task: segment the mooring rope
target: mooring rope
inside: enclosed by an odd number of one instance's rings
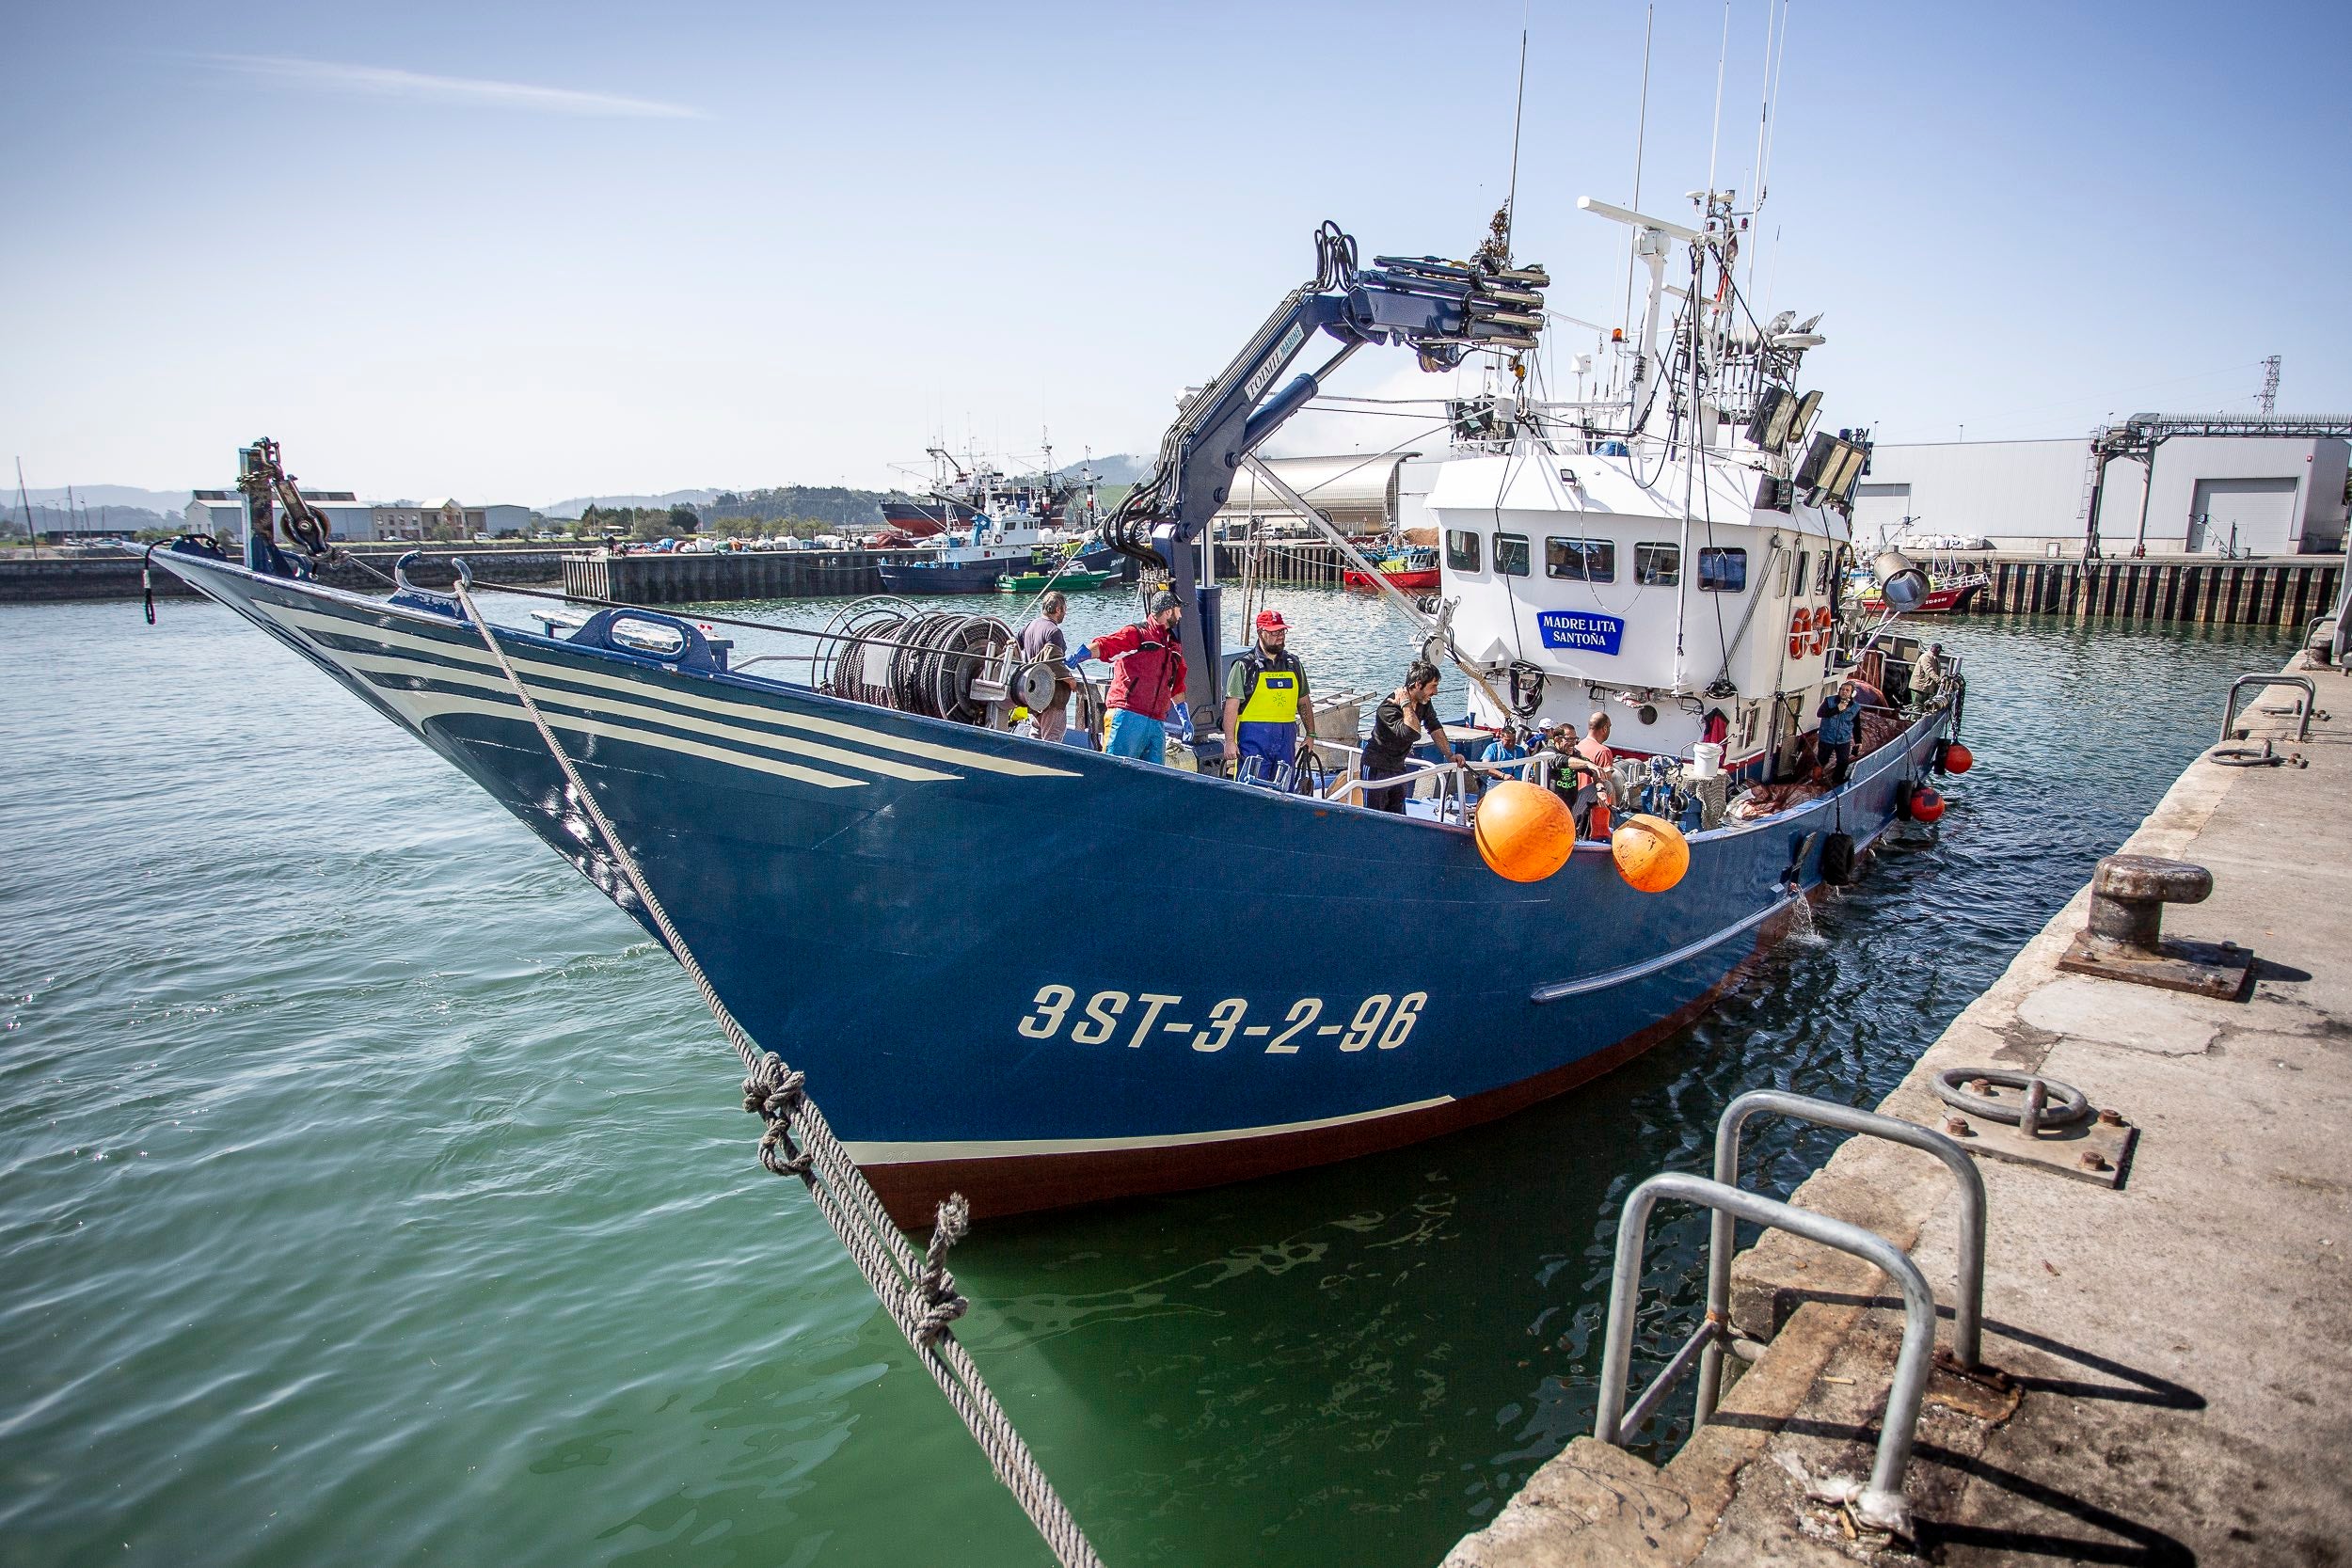
[[[453,594],[501,670],[547,749],[662,938],[742,1062],[744,1108],[761,1115],[767,1125],[759,1145],[760,1163],[774,1174],[797,1176],[909,1344],[1064,1568],[1102,1568],[1099,1558],[954,1335],[951,1324],[968,1307],[945,1267],[946,1253],[968,1229],[969,1207],[960,1195],[941,1203],[928,1251],[916,1255],[805,1091],[805,1077],[756,1044],[727,1009],[532,697],[469,592],[470,576],[461,560]]]

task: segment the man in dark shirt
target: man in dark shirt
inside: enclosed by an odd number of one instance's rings
[[[1033,714],[1034,733],[1038,738],[1059,743],[1066,735],[1069,699],[1078,681],[1068,670],[1066,635],[1061,626],[1067,608],[1066,596],[1057,590],[1043,595],[1037,617],[1021,632],[1020,646],[1025,661],[1045,663],[1055,675],[1056,690],[1046,708]]]
[[[1843,681],[1836,692],[1821,704],[1816,715],[1820,724],[1818,746],[1826,781],[1832,787],[1842,786],[1847,777],[1854,749],[1857,723],[1861,711],[1855,682]]]
[[[1409,753],[1423,738],[1433,742],[1448,764],[1455,760],[1432,705],[1440,678],[1436,667],[1425,661],[1417,661],[1408,669],[1403,685],[1375,707],[1373,732],[1362,752],[1362,776],[1367,781],[1397,777],[1406,772]],[[1400,784],[1382,789],[1363,788],[1359,797],[1366,806],[1394,814],[1404,815],[1406,785]]]

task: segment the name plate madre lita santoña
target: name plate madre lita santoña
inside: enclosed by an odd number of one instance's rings
[[[1537,617],[1542,644],[1549,648],[1573,649],[1613,655],[1619,653],[1625,623],[1621,618],[1593,611],[1570,610],[1541,610]]]

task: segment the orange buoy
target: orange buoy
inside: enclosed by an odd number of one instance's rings
[[[1951,741],[1946,748],[1943,754],[1944,768],[1948,774],[1963,774],[1967,772],[1973,764],[1973,756],[1968,748],[1957,741]]]
[[[1909,797],[1908,815],[1912,820],[1925,824],[1931,824],[1939,820],[1946,809],[1945,801],[1938,792],[1927,785],[1921,784],[1913,789]]]
[[[1478,803],[1473,825],[1474,838],[1483,859],[1497,875],[1517,882],[1534,882],[1549,877],[1565,865],[1575,845],[1575,826],[1571,811],[1556,793],[1521,780],[1507,780],[1492,787]]]
[[[1690,862],[1689,844],[1679,830],[1666,820],[1650,815],[1637,815],[1628,817],[1612,835],[1612,855],[1623,879],[1632,887],[1645,893],[1661,893],[1675,887],[1686,874]]]

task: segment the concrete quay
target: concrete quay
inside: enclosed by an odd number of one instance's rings
[[[1609,1564],[2333,1564],[2352,1556],[2352,676],[2298,657],[2287,669],[2314,682],[2321,720],[2297,742],[2284,686],[2258,696],[2241,726],[2309,766],[2191,766],[2122,849],[2201,864],[2214,874],[2208,900],[2166,908],[2166,937],[2239,943],[2256,955],[2250,993],[2233,1002],[2061,972],[2058,962],[2086,921],[2090,889],[2077,895],[1927,1053],[1880,1111],[1940,1130],[1952,1113],[1931,1092],[1932,1075],[1953,1066],[2040,1073],[2074,1085],[2137,1131],[2118,1187],[2042,1165],[1977,1159],[1988,1193],[1983,1357],[1997,1378],[1933,1372],[1904,1490],[1914,1516],[1910,1541],[1858,1528],[1850,1512],[1808,1497],[1807,1482],[1868,1473],[1902,1320],[1890,1280],[1859,1260],[1773,1230],[1735,1262],[1731,1315],[1738,1333],[1764,1344],[1708,1422],[1662,1467],[1583,1437],[1541,1468],[1495,1520],[1447,1555],[1447,1568],[1549,1568]],[[1931,1156],[1874,1138],[1849,1140],[1790,1201],[1862,1224],[1909,1250],[1938,1296],[1941,1346],[1949,1346],[1959,1226],[1952,1177]],[[1663,1408],[1690,1411],[1688,1379]]]

